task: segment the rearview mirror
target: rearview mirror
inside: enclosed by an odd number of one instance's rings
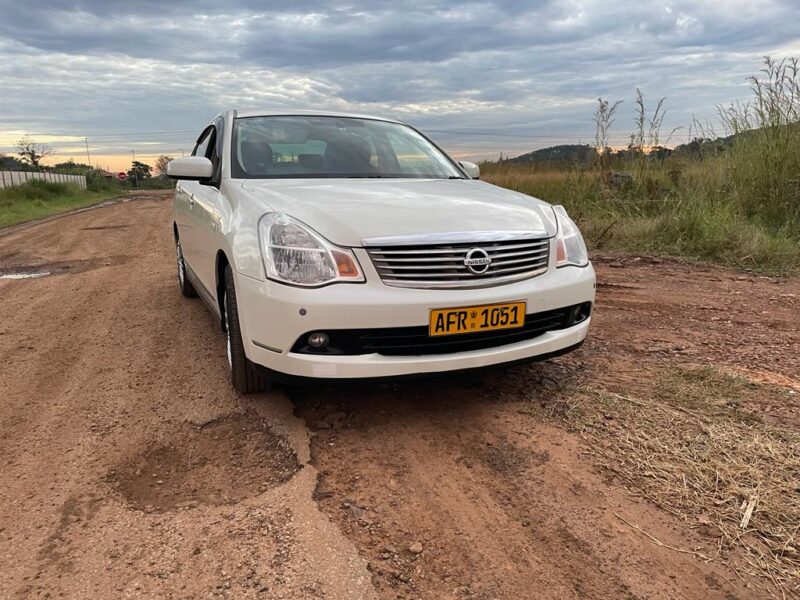
[[[461,161],[460,164],[467,173],[471,179],[480,179],[480,170],[478,166],[474,163],[465,161]]]
[[[210,160],[204,157],[191,156],[182,158],[174,159],[167,164],[167,176],[172,179],[185,180],[208,181],[213,176],[213,166]]]

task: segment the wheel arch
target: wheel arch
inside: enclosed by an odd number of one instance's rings
[[[217,253],[215,264],[215,286],[217,306],[220,317],[220,327],[225,332],[224,315],[225,276],[225,270],[230,264],[229,260],[224,251],[220,249]]]

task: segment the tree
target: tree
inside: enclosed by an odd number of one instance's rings
[[[167,166],[174,158],[170,156],[162,155],[156,160],[155,169],[158,174],[162,176],[167,176]]]
[[[14,156],[10,156],[0,153],[0,170],[11,170],[15,171],[24,170],[27,166],[15,157]]]
[[[131,168],[127,172],[128,179],[135,181],[140,181],[151,177],[151,166],[139,161],[133,161]]]
[[[19,155],[24,162],[35,168],[39,168],[41,160],[52,154],[52,148],[45,144],[41,144],[37,142],[27,134],[19,140],[16,145]]]
[[[94,170],[92,166],[84,163],[76,162],[71,158],[67,161],[58,163],[52,166],[53,171],[59,173],[79,175],[85,175],[88,171]]]

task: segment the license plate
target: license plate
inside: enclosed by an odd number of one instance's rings
[[[452,335],[522,327],[525,321],[526,305],[524,301],[507,303],[431,310],[429,318],[429,336]]]

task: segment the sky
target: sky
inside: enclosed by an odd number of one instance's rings
[[[152,163],[155,156],[188,154],[198,133],[219,111],[229,108],[331,109],[395,117],[420,127],[456,157],[473,160],[509,156],[560,143],[593,143],[593,114],[598,97],[622,101],[612,133],[611,145],[624,146],[633,127],[635,92],[640,87],[649,107],[666,95],[665,138],[675,128],[670,144],[685,141],[693,118],[714,120],[717,105],[748,98],[747,76],[758,71],[762,56],[800,56],[800,0],[502,0],[479,2],[354,0],[344,3],[308,0],[286,2],[155,0],[120,1],[110,0],[0,0],[0,151],[12,155],[15,141],[26,132],[55,149],[50,162],[71,159],[85,162],[87,138],[91,163],[117,170],[128,166],[133,155]]]

